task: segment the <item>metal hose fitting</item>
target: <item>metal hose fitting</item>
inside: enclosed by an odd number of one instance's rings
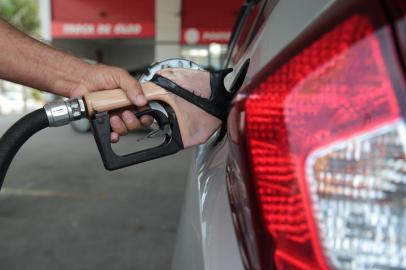
[[[86,111],[83,99],[79,98],[72,99],[47,103],[44,107],[47,115],[50,127],[57,127],[69,124],[70,122],[81,119],[86,117]]]

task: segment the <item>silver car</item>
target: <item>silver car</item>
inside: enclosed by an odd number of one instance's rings
[[[406,98],[405,76],[406,44],[406,0],[380,1],[376,0],[264,0],[246,2],[242,9],[230,43],[226,66],[234,67],[234,72],[227,79],[227,86],[238,83],[243,84],[232,105],[227,122],[227,132],[218,131],[208,142],[197,149],[195,161],[191,169],[172,267],[174,269],[384,269],[406,269],[406,126],[404,121]]]

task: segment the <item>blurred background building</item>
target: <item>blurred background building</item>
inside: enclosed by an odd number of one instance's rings
[[[232,28],[243,0],[225,0],[221,1],[211,0],[200,1],[192,0],[39,0],[0,0],[0,15],[5,19],[30,35],[61,49],[95,63],[101,63],[123,67],[135,76],[141,72],[153,62],[175,57],[180,57],[192,60],[206,67],[214,69],[219,68],[225,55],[227,44],[231,34]],[[36,90],[6,82],[0,81],[0,114],[21,113],[40,106],[46,101],[52,99],[51,95],[44,94]]]

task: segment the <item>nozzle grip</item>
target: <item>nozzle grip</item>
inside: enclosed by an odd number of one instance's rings
[[[107,90],[87,93],[82,97],[86,105],[87,116],[90,117],[97,113],[115,110],[127,107],[135,107],[135,106],[128,97],[125,91],[121,89],[115,89],[111,90]],[[176,112],[178,109],[171,98],[167,91],[152,83],[146,82],[141,85],[145,96],[148,101],[159,101],[164,102],[170,105]]]
[[[92,92],[85,94],[83,98],[85,102],[87,110],[87,113],[89,117],[93,115],[97,112],[103,112],[115,110],[126,107],[134,106],[127,96],[124,90],[120,89],[114,89],[112,90],[106,90],[102,91]]]

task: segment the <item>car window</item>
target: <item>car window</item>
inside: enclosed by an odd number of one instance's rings
[[[256,6],[258,1],[249,1],[247,0],[241,8],[236,22],[233,28],[232,34],[228,45],[228,50],[226,56],[225,61],[223,66],[227,67],[229,64],[232,55],[233,55],[236,48],[237,43],[245,25],[248,18],[251,13],[253,7]]]
[[[247,46],[247,41],[249,37],[249,35],[252,31],[250,30],[254,28],[255,22],[257,17],[260,12],[260,8],[261,4],[256,4],[258,5],[253,6],[251,11],[247,18],[240,35],[237,40],[236,44],[231,56],[231,61],[235,63],[236,62],[237,62],[245,50]],[[267,1],[263,1],[261,2],[265,2]]]
[[[244,47],[244,52],[248,47],[251,43],[256,35],[260,29],[264,24],[266,20],[269,16],[278,1],[279,0],[266,0],[268,1],[264,1],[263,6],[262,4],[261,10],[257,16],[254,25],[251,29],[247,39],[246,38],[246,43]]]
[[[241,57],[245,52],[249,45],[252,41],[258,31],[265,21],[277,1],[278,0],[263,0],[261,1],[253,1],[249,2],[243,7],[238,20],[234,28],[232,37],[230,41],[229,47],[229,51],[226,59],[225,66],[227,66],[231,63],[236,63]],[[242,14],[243,11],[246,14]]]

